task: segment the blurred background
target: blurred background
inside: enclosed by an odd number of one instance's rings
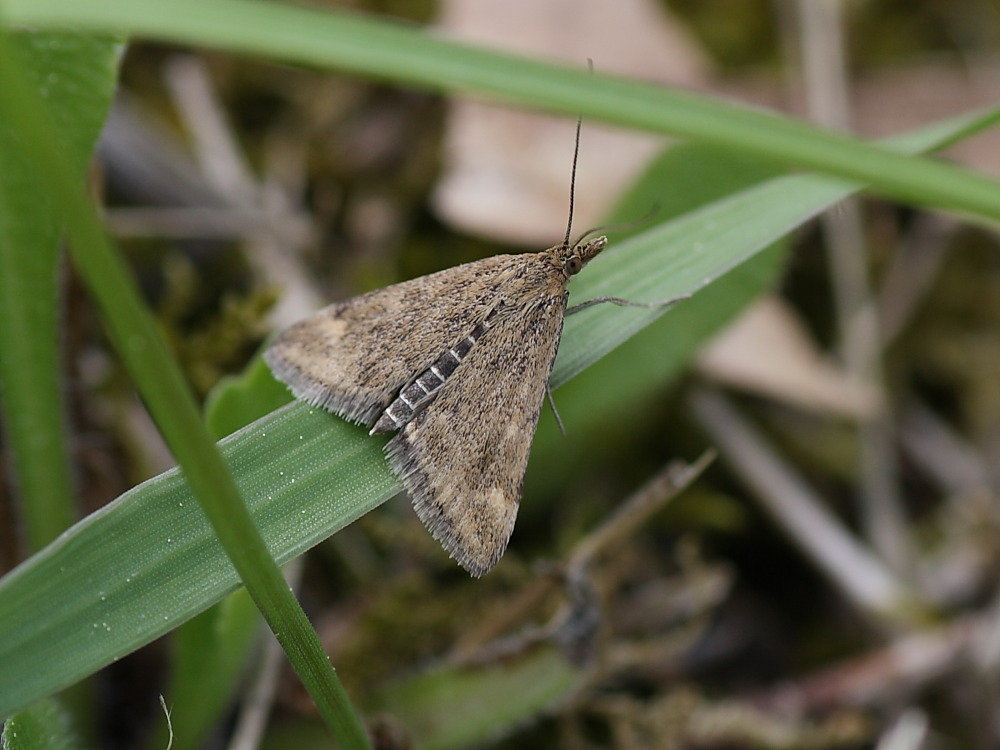
[[[304,556],[294,572],[295,585],[343,680],[374,723],[383,747],[750,748],[1000,748],[1000,256],[997,235],[946,216],[863,198],[842,205],[796,234],[717,305],[731,307],[709,325],[670,316],[554,393],[567,435],[543,412],[512,545],[494,573],[473,581],[438,548],[400,496]],[[267,335],[337,299],[497,253],[542,249],[560,241],[566,225],[574,121],[193,50],[136,43],[123,61],[121,89],[100,144],[95,179],[107,197],[107,217],[196,392],[205,398],[252,362]],[[868,138],[887,136],[1000,101],[1000,8],[991,0],[797,0],[544,0],[405,2],[330,3],[426,26],[449,38],[678,87],[777,110]],[[89,512],[173,464],[113,354],[80,284],[67,269],[65,343],[79,495]],[[773,167],[584,121],[576,190],[578,231],[617,218],[640,220],[654,207],[778,173]],[[236,661],[230,697],[187,746],[320,747],[328,739],[294,676],[271,667],[264,638],[248,638]],[[102,747],[159,746],[157,694],[169,691],[177,653],[167,637],[100,673]],[[1000,130],[950,148],[946,157],[1000,177]],[[659,163],[657,198],[621,209],[621,196],[648,176]],[[0,562],[6,571],[20,559],[19,544],[6,522],[0,530]],[[629,378],[667,352],[657,379]],[[488,717],[450,737],[444,729],[474,714]]]

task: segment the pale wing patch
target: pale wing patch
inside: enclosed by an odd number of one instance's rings
[[[375,291],[328,307],[286,329],[263,355],[276,377],[288,386],[296,397],[360,423],[371,425],[407,382],[432,364],[446,346],[450,346],[486,317],[498,299],[497,290],[511,266],[524,263],[524,256],[505,256],[488,258]]]
[[[386,447],[390,463],[413,499],[415,511],[432,534],[461,565],[477,577],[492,569],[503,553],[513,530],[529,451],[561,333],[565,302],[561,291],[557,296],[539,295],[534,304],[498,319],[438,392],[435,399],[397,434]]]

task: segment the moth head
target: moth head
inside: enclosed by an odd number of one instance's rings
[[[586,242],[579,241],[572,245],[564,245],[560,250],[558,260],[561,265],[563,275],[567,278],[577,274],[593,258],[603,250],[608,240],[605,236],[599,236]]]

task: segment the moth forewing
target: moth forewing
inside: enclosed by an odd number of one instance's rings
[[[387,446],[389,461],[411,496],[418,516],[452,556],[471,573],[478,577],[492,568],[504,552],[513,530],[532,439],[558,344],[566,302],[560,286],[519,306],[508,302],[494,324],[464,360],[458,371],[442,386],[431,405],[416,415]]]
[[[516,256],[495,256],[373,291],[329,306],[283,331],[263,355],[275,376],[287,385],[296,397],[361,424],[372,426],[406,383],[432,365],[447,344],[457,340],[487,316],[495,297],[495,282]]]

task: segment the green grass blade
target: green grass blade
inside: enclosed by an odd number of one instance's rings
[[[0,741],[3,750],[73,750],[81,746],[71,728],[69,715],[55,699],[43,699],[9,718],[4,724]]]
[[[238,585],[238,577],[179,472],[174,469],[139,486],[82,522],[0,581],[0,716],[81,678],[169,630],[214,603]],[[385,440],[368,438],[365,430],[296,402],[255,422],[222,442],[219,447],[273,556],[280,562],[287,561],[390,497],[398,489],[380,451]],[[658,298],[695,289],[733,267],[852,188],[824,178],[800,177],[774,180],[624,242],[616,255],[630,258],[631,271],[617,262],[591,265],[575,284],[589,280],[585,295],[610,291]],[[565,358],[558,372],[564,379],[626,338],[642,322],[629,318],[628,328],[620,328],[622,315],[651,314],[604,305],[570,317],[563,343]],[[635,245],[656,254],[658,260],[649,263],[633,254]],[[945,134],[935,132],[919,145],[929,147]]]
[[[173,469],[137,486],[80,523],[0,581],[0,717],[79,679],[178,626],[237,588],[240,580],[178,469]],[[397,487],[379,451],[365,432],[328,414],[294,403],[224,440],[219,446],[276,561],[282,564],[330,535],[332,527],[344,526],[393,495]]]
[[[446,667],[405,679],[390,687],[380,701],[393,717],[406,726],[415,746],[427,750],[448,750],[479,746],[530,719],[567,696],[578,684],[585,670],[571,664],[564,655],[551,646],[541,646],[515,658],[479,667],[460,669]]]
[[[233,702],[240,681],[246,671],[261,624],[261,616],[245,590],[237,590],[218,603],[173,631],[170,677],[165,693],[172,714],[173,750],[192,750],[201,746]],[[274,380],[263,361],[257,358],[240,378],[226,378],[213,390],[206,408],[206,420],[210,433],[218,439],[234,432],[291,400],[286,387]],[[157,750],[167,745],[167,728],[164,724],[148,739],[147,748]]]
[[[0,34],[0,88],[7,125],[16,133],[26,158],[37,165],[36,183],[59,205],[66,224],[73,260],[101,309],[112,338],[169,447],[184,470],[187,483],[220,542],[330,728],[346,748],[370,748],[368,738],[300,605],[289,591],[243,501],[230,472],[206,430],[176,362],[171,357],[150,313],[146,310],[122,260],[104,235],[100,220],[72,166],[51,109],[24,75],[25,61],[18,56],[6,28]],[[37,622],[27,628],[37,630]]]
[[[320,11],[287,3],[244,0],[97,0],[5,0],[11,17],[16,22],[46,26],[125,31],[154,39],[207,45],[299,64],[337,69],[450,94],[473,93],[550,111],[582,116],[634,128],[680,136],[855,180],[894,198],[1000,220],[1000,182],[955,166],[894,153],[843,134],[825,131],[792,119],[706,97],[602,74],[590,74],[581,66],[568,68],[452,43],[416,28],[334,10]]]
[[[275,380],[260,356],[254,358],[242,374],[237,377],[229,377],[222,380],[209,395],[206,407],[206,420],[210,431],[218,440],[226,436],[294,400],[285,385]]]
[[[598,256],[570,286],[570,303],[605,296],[615,296],[637,301],[653,301],[696,292],[816,215],[862,188],[857,183],[815,175],[794,175],[768,181],[647,231]],[[570,343],[560,347],[552,378],[553,387],[561,384],[665,313],[663,308],[635,308],[599,305],[567,317],[563,335],[568,342],[586,341],[585,347]],[[930,150],[959,132],[993,122],[995,112],[953,119],[887,142],[885,147],[908,152]]]
[[[0,126],[0,390],[5,425],[15,463],[16,483],[30,551],[42,548],[77,519],[73,509],[58,352],[58,288],[61,227],[58,208],[32,177],[38,166],[26,157],[14,129]],[[13,39],[35,86],[55,104],[74,171],[82,181],[116,83],[116,69],[122,46],[111,39],[68,35],[19,33]]]

